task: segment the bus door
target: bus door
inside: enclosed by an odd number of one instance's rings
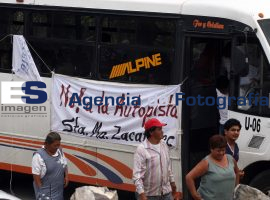
[[[208,138],[213,134],[217,133],[218,129],[217,125],[218,119],[218,115],[217,110],[215,106],[207,106],[199,105],[205,103],[205,99],[207,97],[216,97],[216,88],[215,84],[216,76],[217,72],[220,61],[218,58],[218,53],[217,49],[219,45],[220,41],[216,39],[190,37],[187,41],[186,48],[188,48],[187,54],[186,70],[189,71],[188,87],[187,89],[185,105],[188,107],[188,115],[186,115],[189,119],[189,144],[190,160],[191,168],[197,161],[196,157],[198,153],[205,155],[208,149]],[[198,103],[198,96],[205,97],[199,101]],[[210,98],[208,103],[214,103]],[[196,99],[196,102],[191,102]]]
[[[219,76],[226,76],[227,74],[223,68],[223,58],[225,53],[225,49],[231,49],[231,40],[229,39],[194,37],[187,37],[185,42],[185,73],[188,77],[188,78],[183,87],[185,101],[183,103],[183,120],[186,120],[183,125],[184,132],[183,141],[189,144],[182,144],[186,145],[184,149],[183,158],[186,162],[183,165],[184,174],[191,170],[199,161],[209,153],[208,146],[208,141],[211,136],[218,133],[219,123],[219,112],[217,108],[216,101],[217,96],[216,89],[216,81]]]

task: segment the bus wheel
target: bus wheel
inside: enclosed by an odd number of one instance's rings
[[[260,173],[253,178],[250,183],[250,186],[254,187],[265,193],[266,195],[270,195],[270,185],[269,181],[270,179],[270,170],[267,170]]]

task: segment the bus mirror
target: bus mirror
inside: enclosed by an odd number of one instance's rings
[[[232,56],[233,62],[233,69],[234,73],[242,77],[247,76],[249,72],[249,65],[247,55],[246,57],[247,53],[246,54],[245,50],[244,46],[236,46],[234,52]]]

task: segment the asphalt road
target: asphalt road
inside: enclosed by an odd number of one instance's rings
[[[13,195],[23,200],[35,200],[34,196],[34,192],[32,184],[33,184],[33,180],[31,175],[28,175],[16,173],[12,172],[12,182],[11,187],[14,194]],[[11,194],[10,187],[11,173],[7,171],[4,171],[0,170],[0,190],[2,190],[6,192]],[[74,192],[77,187],[83,186],[83,184],[73,183],[75,182],[70,182],[69,186],[65,189],[64,194],[64,198],[65,200],[69,200],[71,196]],[[123,191],[118,191],[118,194],[119,200],[135,200],[134,195],[134,194],[129,192]]]

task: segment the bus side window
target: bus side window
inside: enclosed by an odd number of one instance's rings
[[[175,35],[175,20],[140,17],[131,17],[121,18],[114,16],[107,16],[102,19],[102,35],[100,53],[99,75],[100,79],[115,81],[160,84],[169,84],[170,81],[171,69],[174,62],[174,45],[173,43]],[[167,42],[167,46],[163,45]],[[170,45],[170,49],[166,47]]]
[[[249,62],[245,67],[237,65],[239,59],[234,62],[235,63],[233,68],[234,68],[239,78],[239,86],[238,97],[244,97],[246,100],[250,93],[259,93],[260,79],[260,71],[259,56],[260,52],[258,46],[259,45],[254,42],[257,40],[253,40],[255,41],[249,43],[248,46],[247,50]],[[247,100],[243,105],[239,105],[239,101],[238,104],[238,109],[246,111],[249,110],[249,112],[258,112],[259,108],[260,107],[256,106],[254,101],[249,102]],[[245,54],[245,45],[242,43],[241,45],[237,46],[236,47],[241,51]]]
[[[236,79],[238,76],[239,89],[233,94],[238,94],[238,97],[244,97],[245,101],[244,103],[238,102],[237,109],[245,112],[251,114],[265,116],[269,116],[269,103],[270,81],[270,69],[269,64],[261,47],[257,38],[251,36],[248,40],[248,46],[247,50],[249,61],[248,69],[246,75],[242,75],[240,74],[236,75]],[[243,41],[245,40],[240,38],[240,45],[244,46]]]
[[[114,44],[134,44],[136,38],[135,36],[136,30],[135,32],[136,23],[135,19],[131,18],[119,18],[111,16],[107,16],[109,17],[104,17],[102,20],[102,38],[101,42],[105,43]]]
[[[96,37],[95,30],[95,16],[82,15],[74,13],[69,13],[69,15],[62,13],[54,14],[50,12],[42,11],[44,12],[32,12],[29,17],[30,21],[29,35],[31,36],[29,41],[34,48],[38,53],[51,68],[51,71],[55,69],[56,73],[81,77],[85,78],[89,78],[92,73],[91,72],[94,66],[96,66],[95,51],[95,41]],[[44,74],[49,74],[47,67],[40,60],[34,52],[31,53],[40,72]]]
[[[1,11],[0,14],[0,22],[1,26],[0,31],[0,37],[3,38],[6,34],[7,33],[9,32],[10,21],[9,17],[10,18],[9,12],[7,11]]]
[[[137,31],[137,43],[140,44],[149,46],[153,46],[170,48],[174,48],[175,27],[175,24],[170,21],[161,19],[159,20],[149,20],[141,19],[143,20],[138,20]]]
[[[30,32],[29,34],[33,36],[41,38],[45,38],[50,37],[51,29],[50,17],[47,13],[43,13],[41,12],[39,13],[32,13],[31,16],[31,27],[29,31]]]
[[[1,26],[0,31],[0,38],[3,39],[7,34],[8,33],[10,34],[23,35],[25,31],[24,29],[25,19],[25,15],[23,11],[16,9],[17,10],[11,9],[7,9],[4,11],[1,10],[0,15],[0,22]],[[0,70],[6,72],[10,72],[12,64],[12,45],[10,41],[9,37],[0,42]]]
[[[264,97],[268,97],[268,104],[270,103],[269,101],[270,97],[270,67],[269,63],[264,55],[265,54],[261,55],[261,60],[263,64],[263,73],[262,90],[262,96]],[[270,105],[265,105],[266,106],[261,106],[262,115],[265,116],[270,116]]]
[[[15,13],[14,11],[13,18],[11,28],[11,32],[12,34],[23,35],[24,33],[24,12],[20,11],[16,11]]]

